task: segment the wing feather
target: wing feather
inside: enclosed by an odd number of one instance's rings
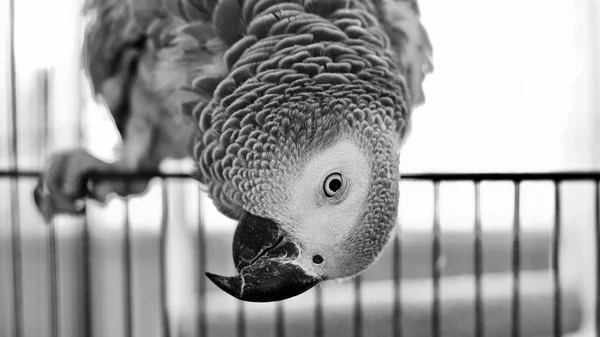
[[[130,111],[129,89],[136,78],[143,78],[144,86],[164,98],[167,105],[176,103],[170,101],[186,101],[184,93],[178,93],[178,88],[188,85],[194,72],[202,63],[211,62],[211,58],[218,48],[206,48],[206,45],[215,45],[213,40],[215,36],[210,22],[217,1],[203,0],[87,0],[82,11],[90,20],[86,27],[82,54],[85,71],[90,80],[94,95],[103,99],[110,110],[118,130],[124,136]],[[171,98],[177,91],[178,97]]]

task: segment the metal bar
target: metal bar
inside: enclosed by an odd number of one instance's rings
[[[393,264],[392,268],[393,278],[393,295],[394,297],[392,319],[392,336],[401,337],[403,332],[402,325],[402,314],[400,281],[401,277],[401,239],[400,237],[401,233],[400,222],[397,225],[397,233],[394,237],[393,246]]]
[[[475,291],[475,332],[474,330],[475,337],[483,337],[485,328],[484,323],[484,310],[482,296],[482,283],[481,279],[483,272],[483,263],[484,255],[483,257],[482,235],[483,235],[481,217],[481,204],[480,181],[474,181],[475,199],[475,208],[474,253],[474,269]]]
[[[362,286],[361,277],[360,275],[355,277],[353,282],[354,288],[355,303],[354,312],[354,317],[353,321],[354,325],[354,337],[362,337],[362,307],[361,290]]]
[[[60,337],[59,310],[60,312],[59,294],[59,262],[57,258],[57,230],[54,221],[51,221],[49,227],[48,246],[49,250],[48,254],[49,264],[49,280],[50,314],[51,318],[50,323],[50,332],[53,337]],[[49,76],[49,69],[43,69],[40,74],[41,76],[42,96],[41,94],[42,124],[41,141],[39,145],[40,152],[45,157],[48,153],[48,149],[51,148],[51,131],[49,127],[51,120],[50,91]]]
[[[80,70],[84,69],[83,58],[79,56],[76,68],[77,72],[76,81],[76,90],[75,96],[77,116],[77,137],[79,144],[83,144],[86,139],[86,127],[85,118],[87,115],[84,110],[85,100],[82,90],[85,85],[83,76]],[[77,23],[76,28],[77,37],[76,46],[83,46],[84,40],[84,34],[85,18],[81,14],[76,16]]]
[[[169,211],[168,202],[168,188],[167,183],[164,179],[161,180],[162,194],[162,208],[161,223],[159,239],[159,264],[160,286],[160,302],[162,326],[162,335],[165,337],[170,337],[170,325],[167,304],[167,287],[168,285],[166,276],[167,272],[166,267],[167,263],[166,258],[166,247]]]
[[[131,228],[129,218],[130,209],[129,208],[129,199],[125,199],[125,224],[124,247],[124,254],[123,258],[124,270],[124,327],[125,336],[133,336],[133,329],[132,300],[133,295],[132,290],[132,278],[131,255]]]
[[[559,263],[560,257],[561,229],[560,231],[561,221],[561,206],[560,183],[559,181],[554,181],[555,210],[554,214],[555,218],[553,234],[552,257],[552,271],[554,287],[554,302],[553,311],[554,323],[553,328],[555,337],[559,337],[562,336],[562,299],[560,277],[560,267]]]
[[[198,292],[199,296],[198,301],[198,311],[199,309],[197,326],[198,336],[204,337],[207,336],[206,305],[206,279],[205,275],[207,258],[206,257],[206,244],[205,229],[202,213],[202,203],[198,202],[198,242],[199,256],[198,273],[199,271],[198,280]],[[201,186],[199,189],[199,198],[202,198],[203,189]]]
[[[138,178],[136,179],[157,178],[182,179],[195,179],[196,176],[185,173],[168,173],[151,171],[143,172],[94,172],[89,174],[89,178],[101,180],[102,179],[112,180],[119,179],[129,179]],[[0,178],[38,178],[42,172],[38,170],[24,169],[22,170],[12,169],[0,170]]]
[[[595,201],[594,205],[595,213],[595,221],[596,249],[596,292],[595,315],[595,323],[596,335],[600,334],[600,181],[595,179],[594,183]]]
[[[89,225],[87,219],[87,212],[84,216],[83,230],[82,247],[82,273],[83,285],[82,283],[83,291],[83,302],[84,336],[89,337],[93,337],[93,323],[92,304],[93,299],[92,288],[93,284],[92,275],[91,242],[90,240]]]
[[[275,316],[276,324],[275,328],[276,336],[279,337],[285,337],[285,327],[283,302],[280,301],[276,303],[276,311]]]
[[[585,12],[588,16],[586,22],[587,30],[585,35],[588,37],[586,43],[589,49],[588,60],[589,68],[588,72],[593,75],[589,77],[589,92],[596,94],[590,95],[589,100],[589,109],[592,119],[590,122],[591,125],[600,125],[600,95],[596,93],[600,93],[600,67],[600,5],[597,0],[587,0],[587,7]],[[598,129],[594,128],[592,139],[597,139],[600,135]],[[592,143],[591,151],[595,152],[595,144]],[[596,166],[599,162],[596,156]]]
[[[52,337],[60,337],[60,333],[59,312],[60,308],[59,297],[59,260],[57,257],[57,244],[56,227],[53,221],[49,226],[49,260],[50,258],[49,277],[50,281],[49,283],[50,305],[51,322],[50,331]]]
[[[552,180],[563,180],[572,181],[596,179],[600,179],[600,171],[558,171],[556,172],[533,172],[511,173],[429,173],[403,174],[402,177],[405,180],[432,180],[455,181],[471,181],[475,180],[498,181],[518,181],[525,180],[529,181]]]
[[[321,337],[324,335],[323,322],[323,298],[322,289],[320,285],[315,286],[315,312],[314,310],[315,316],[315,337]]]
[[[402,180],[455,181],[472,181],[476,180],[485,181],[550,181],[554,180],[569,181],[583,181],[596,180],[600,179],[600,171],[558,171],[556,172],[537,172],[515,173],[415,173],[402,175]],[[181,179],[195,179],[194,174],[182,173],[167,173],[155,171],[148,171],[146,172],[103,172],[91,173],[90,177],[94,179],[138,178],[158,178]],[[0,177],[6,177],[37,178],[41,172],[37,170],[23,170],[10,169],[6,170],[0,170]]]
[[[10,182],[11,200],[10,198],[11,216],[12,261],[13,271],[13,285],[14,289],[13,298],[15,326],[14,331],[16,337],[21,337],[23,333],[23,294],[21,232],[19,209],[19,198],[18,177],[14,177]],[[10,151],[9,156],[10,170],[17,171],[19,167],[18,160],[18,138],[17,134],[18,128],[17,112],[16,75],[15,40],[15,0],[9,0],[9,64],[10,72],[9,76],[10,86],[10,108],[11,130],[9,130],[10,138]]]
[[[237,324],[237,336],[240,337],[244,337],[246,336],[246,332],[245,311],[245,307],[244,302],[240,301],[238,301],[238,312],[237,319],[238,317]]]
[[[591,121],[592,125],[599,125],[600,121],[600,96],[597,94],[600,90],[600,53],[600,6],[597,0],[587,0],[588,26],[588,44],[592,53],[590,60],[591,62],[591,69],[590,74],[596,74],[590,77],[591,81],[590,86],[590,92],[597,93],[589,97],[591,101],[590,110],[594,119]],[[594,178],[595,196],[595,210],[596,258],[596,290],[595,335],[600,336],[600,187],[599,189],[600,179]],[[595,127],[594,140],[600,135]]]
[[[51,136],[51,131],[49,126],[51,122],[50,110],[49,73],[49,69],[43,69],[41,72],[42,100],[41,104],[42,114],[41,118],[42,122],[42,128],[40,138],[41,140],[39,144],[40,154],[44,157],[39,159],[42,161],[45,160],[51,146],[52,137]]]
[[[512,264],[512,277],[513,281],[512,302],[512,337],[520,337],[520,262],[520,204],[520,193],[521,181],[514,181],[514,212],[513,235]]]
[[[432,337],[441,337],[440,301],[440,269],[441,247],[440,236],[441,232],[439,214],[439,192],[440,180],[433,180],[434,190],[434,216],[433,229],[432,252],[432,271],[433,287],[432,318],[431,331]]]

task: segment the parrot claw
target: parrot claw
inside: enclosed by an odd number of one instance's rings
[[[82,215],[85,211],[85,202],[82,200],[78,200],[72,205],[62,203],[58,200],[52,197],[45,183],[44,184],[41,178],[33,192],[34,200],[38,209],[43,217],[46,224],[49,224],[57,214],[63,214]]]
[[[60,153],[53,155],[50,160],[47,169],[43,171],[33,192],[33,196],[35,203],[45,222],[50,223],[55,216],[59,214],[66,214],[79,216],[85,213],[85,197],[89,195],[87,175],[92,171],[107,164],[95,158],[82,150],[76,150],[74,151]]]
[[[121,196],[143,193],[147,188],[150,180],[145,178],[128,181],[109,179],[97,181],[90,181],[90,175],[95,173],[108,172],[113,173],[127,171],[116,164],[110,164],[96,158],[83,150],[76,150],[68,152],[60,153],[51,157],[49,167],[41,175],[37,185],[33,192],[34,201],[47,224],[58,214],[81,215],[85,214],[85,199],[90,198],[103,204],[113,192]]]

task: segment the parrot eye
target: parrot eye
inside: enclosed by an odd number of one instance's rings
[[[342,178],[341,174],[337,173],[333,173],[328,176],[325,181],[324,186],[324,191],[326,196],[328,197],[332,197],[341,189],[342,185]]]

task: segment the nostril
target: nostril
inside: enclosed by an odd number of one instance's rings
[[[313,257],[313,262],[316,264],[321,264],[323,261],[324,260],[322,256],[320,255],[316,255],[314,256]]]

